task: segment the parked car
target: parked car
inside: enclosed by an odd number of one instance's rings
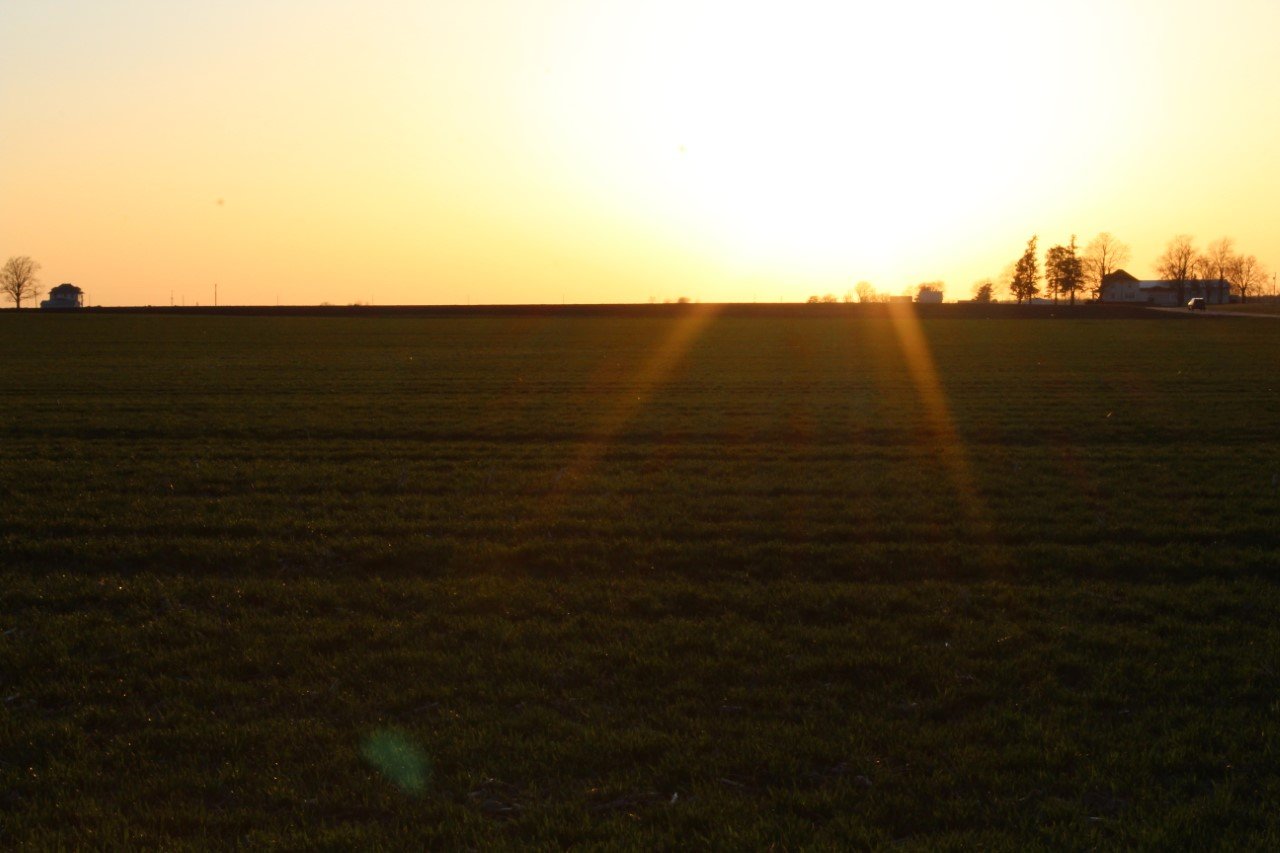
[[[1187,306],[1188,310],[1206,310],[1206,300],[1202,297],[1195,297],[1188,301]]]

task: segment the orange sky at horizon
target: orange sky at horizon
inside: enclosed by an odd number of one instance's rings
[[[976,279],[999,275],[1036,233],[1042,248],[1108,231],[1132,247],[1131,272],[1146,278],[1168,238],[1194,234],[1200,247],[1224,235],[1275,271],[1280,261],[1274,202],[1280,198],[1280,54],[1280,5],[1270,0],[1119,0],[845,3],[618,2],[481,0],[466,4],[373,0],[357,9],[333,0],[235,0],[196,8],[165,3],[9,0],[0,10],[0,256],[30,255],[42,264],[43,289],[65,280],[84,287],[93,305],[210,303],[216,282],[221,304],[642,302],[687,296],[704,301],[799,301],[814,293],[844,294],[862,279],[891,294],[925,280],[944,280],[948,299],[967,298]]]

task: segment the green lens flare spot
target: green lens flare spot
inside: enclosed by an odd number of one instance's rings
[[[394,731],[382,730],[373,733],[366,738],[361,748],[362,757],[403,791],[410,794],[420,794],[425,790],[430,774],[430,768],[424,753],[405,736]]]

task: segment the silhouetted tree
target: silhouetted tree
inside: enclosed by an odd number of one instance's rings
[[[1048,289],[1056,303],[1058,296],[1064,294],[1069,295],[1071,304],[1074,305],[1075,295],[1084,285],[1084,274],[1083,263],[1077,255],[1076,238],[1073,234],[1070,243],[1066,246],[1054,246],[1046,252],[1045,269],[1045,277]]]
[[[1229,280],[1234,265],[1237,259],[1234,249],[1234,241],[1228,237],[1224,237],[1209,244],[1206,249],[1201,259],[1205,278]]]
[[[994,301],[994,283],[989,279],[984,279],[975,283],[973,301],[980,303],[990,303]]]
[[[1089,283],[1089,288],[1095,297],[1099,294],[1103,278],[1116,271],[1131,258],[1129,247],[1115,239],[1110,233],[1104,232],[1096,236],[1085,248],[1083,257],[1085,270]]]
[[[1037,236],[1033,236],[1028,242],[1026,250],[1016,264],[1010,284],[1010,289],[1019,304],[1035,296],[1039,291],[1038,281],[1040,277],[1037,256]]]
[[[920,302],[926,294],[930,294],[937,293],[939,300],[944,292],[945,283],[939,279],[934,281],[922,282],[913,288],[914,292],[913,294],[915,301]]]
[[[34,274],[42,267],[28,256],[15,256],[9,258],[0,270],[0,291],[13,301],[16,309],[21,309],[22,301],[28,298],[34,299],[37,295],[38,280]]]
[[[1252,255],[1246,256],[1237,256],[1234,261],[1230,279],[1240,293],[1241,301],[1245,303],[1251,291],[1261,288],[1267,277],[1267,272],[1264,266]]]
[[[1067,250],[1062,245],[1056,245],[1046,251],[1044,269],[1045,289],[1056,304],[1061,285],[1059,276]]]
[[[868,303],[874,301],[876,292],[874,287],[868,281],[859,281],[854,288],[859,302]]]
[[[1192,237],[1188,235],[1178,235],[1169,241],[1163,254],[1157,259],[1156,266],[1159,276],[1176,285],[1179,305],[1185,301],[1186,283],[1196,278],[1198,257]]]

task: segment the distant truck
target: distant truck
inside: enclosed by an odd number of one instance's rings
[[[1197,310],[1204,311],[1207,307],[1206,299],[1202,297],[1196,297],[1189,300],[1186,306],[1188,310]]]

